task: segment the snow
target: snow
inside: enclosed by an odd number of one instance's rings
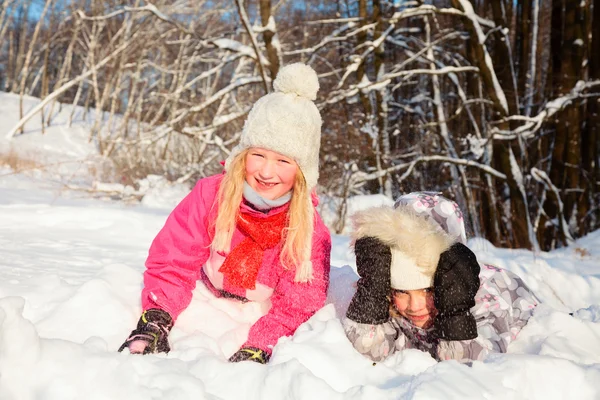
[[[356,352],[345,337],[341,323],[357,280],[347,232],[333,236],[331,283],[326,306],[300,327],[292,337],[281,338],[267,366],[246,362],[229,364],[224,355],[239,346],[251,324],[263,310],[213,297],[201,285],[195,289],[192,303],[179,318],[170,336],[172,351],[167,354],[141,356],[115,352],[135,324],[142,310],[139,297],[147,249],[176,201],[185,195],[186,189],[150,175],[142,185],[142,202],[133,204],[93,197],[64,188],[74,181],[91,184],[99,179],[73,160],[94,161],[93,146],[88,143],[84,120],[69,128],[57,118],[57,125],[42,135],[34,123],[26,125],[26,134],[0,143],[0,156],[10,149],[20,154],[34,154],[39,163],[65,162],[61,168],[37,168],[20,173],[0,164],[0,400],[141,399],[482,399],[598,399],[600,392],[600,231],[594,232],[566,247],[549,253],[497,248],[482,238],[474,238],[468,243],[480,259],[519,274],[543,302],[519,337],[512,343],[507,354],[498,354],[468,366],[452,361],[437,363],[427,354],[416,350],[403,351],[376,365]],[[16,122],[15,97],[3,94],[0,99],[0,139]],[[382,203],[390,204],[392,200],[378,196],[356,196],[349,201],[349,215],[358,209]],[[28,99],[27,107],[35,106],[35,99]]]
[[[266,25],[263,25],[265,26],[255,24],[252,29],[256,33],[263,33],[267,31],[274,33],[278,32],[276,31],[276,25],[274,17],[271,15],[268,20]]]
[[[484,139],[471,134],[467,134],[464,140],[464,142],[468,143],[468,149],[473,155],[476,160],[479,160],[485,153],[485,147],[487,143],[487,139]]]
[[[189,193],[189,187],[180,183],[171,183],[161,176],[155,175],[150,175],[138,183],[140,187],[139,191],[145,194],[140,202],[143,206],[151,208],[166,209],[172,209],[180,202],[183,197]]]
[[[216,46],[220,48],[229,50],[237,52],[253,58],[255,58],[256,54],[250,45],[248,46],[234,40],[226,38],[220,38],[212,41],[212,43]]]

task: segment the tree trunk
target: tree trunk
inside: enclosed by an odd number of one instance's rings
[[[19,21],[15,27],[16,29],[20,28],[20,31],[18,35],[18,42],[16,50],[14,69],[15,75],[13,76],[12,87],[11,91],[15,94],[18,90],[19,78],[19,73],[21,73],[25,56],[25,51],[27,40],[29,39],[28,32],[28,18],[29,8],[33,2],[28,1],[24,1],[24,4],[20,10]]]
[[[271,13],[271,0],[259,0],[261,20],[264,29],[266,28],[263,33],[263,38],[265,43],[269,65],[270,76],[272,80],[274,80],[279,70],[281,63],[281,54],[280,54],[278,41],[276,37],[275,24],[274,18]],[[272,24],[269,19],[273,18]]]
[[[580,215],[586,225],[586,233],[596,228],[600,218],[600,207],[597,206],[598,202],[598,195],[600,191],[600,165],[598,161],[600,158],[600,98],[588,100],[587,119],[586,127],[582,133],[582,161],[583,169],[588,173],[588,193],[586,201],[593,210],[587,217],[582,212]],[[591,18],[590,31],[592,40],[591,41],[589,56],[589,76],[590,80],[600,80],[600,40],[600,0],[595,0],[593,4],[593,14]]]
[[[52,34],[54,27],[55,19],[55,15],[54,8],[52,8],[51,13],[49,25],[46,35],[45,44],[46,42],[46,49],[44,53],[41,90],[40,98],[43,99],[48,95],[49,87],[49,57],[51,49],[51,42]],[[44,108],[42,108],[41,113],[41,122],[42,134],[45,134],[46,116]],[[51,117],[48,115],[48,119]]]
[[[66,54],[63,60],[59,74],[53,87],[53,92],[57,90],[63,83],[63,82],[67,81],[71,73],[73,58],[74,47],[80,31],[82,23],[80,19],[77,19],[75,23],[75,28],[71,36],[67,49]],[[57,98],[51,105],[47,123],[49,127],[51,123],[54,107],[59,98]]]
[[[533,0],[531,24],[531,48],[527,48],[527,52],[523,56],[528,59],[527,72],[525,75],[525,83],[523,99],[523,113],[526,117],[531,115],[532,105],[534,101],[535,85],[537,73],[538,57],[539,59],[538,51],[540,16],[540,0]]]
[[[368,13],[367,0],[358,0],[359,8],[359,16],[360,20],[359,23],[361,28],[368,24]],[[365,113],[365,123],[369,121],[372,115],[372,109],[368,94],[366,96],[361,90],[360,95],[361,100]],[[366,74],[367,64],[367,60],[364,60],[357,69],[357,83],[360,83]],[[365,45],[368,39],[368,35],[366,30],[361,30],[357,35],[358,43],[356,47]]]
[[[26,88],[26,83],[29,73],[31,59],[37,38],[39,34],[41,27],[44,22],[44,17],[52,2],[52,0],[46,0],[44,7],[35,28],[33,36],[29,43],[29,47],[24,63],[23,68],[21,72],[20,92],[19,111],[19,118],[22,119],[24,115],[23,104],[23,99]],[[20,133],[23,133],[24,129],[24,126],[21,126]]]
[[[44,56],[42,79],[41,95],[40,96],[43,100],[48,94],[49,83],[48,82],[49,76],[48,69],[48,65],[50,49],[50,45],[48,43]],[[45,134],[46,119],[46,115],[44,110],[42,107],[41,114],[41,122],[42,134]],[[48,114],[48,118],[50,117]]]
[[[240,19],[247,32],[256,56],[256,63],[263,81],[263,85],[265,94],[270,92],[268,81],[265,73],[265,69],[262,60],[262,54],[258,45],[256,37],[254,32],[250,24],[246,10],[246,6],[243,4],[242,0],[236,0],[235,2],[238,12]]]
[[[578,229],[575,233],[579,236],[583,236],[590,231],[590,212],[594,212],[595,205],[594,199],[589,195],[592,193],[595,180],[589,180],[593,175],[593,169],[590,164],[590,152],[589,148],[594,148],[595,142],[591,142],[589,136],[589,126],[587,122],[591,111],[590,106],[594,103],[598,103],[599,98],[593,98],[585,102],[584,100],[578,108],[580,120],[581,144],[579,151],[581,169],[580,170],[580,187],[583,191],[577,194],[576,203],[574,206],[577,210],[576,224]],[[589,79],[591,74],[597,74],[596,70],[590,70],[591,62],[590,58],[594,56],[594,53],[598,53],[598,47],[593,47],[593,41],[592,14],[593,10],[592,1],[580,3],[582,44],[581,49],[581,58],[582,58],[580,79]],[[596,8],[600,7],[600,2],[596,1]]]
[[[563,112],[558,114],[555,121],[555,134],[550,173],[551,182],[561,190],[562,201],[564,205],[565,220],[570,223],[572,217],[577,218],[577,210],[575,206],[579,196],[573,189],[579,189],[581,161],[581,122],[579,104],[571,104]],[[560,47],[553,49],[559,59],[560,67],[554,70],[554,79],[556,91],[555,96],[565,95],[572,89],[577,81],[582,75],[582,67],[584,43],[583,33],[581,25],[581,9],[577,0],[555,0],[554,4],[553,13],[560,13],[560,17],[553,14],[554,29],[560,29],[562,33],[560,37]],[[548,204],[547,214],[549,218],[554,219],[557,215],[559,208],[558,204]],[[559,228],[557,234],[562,244],[566,244],[566,238]],[[553,45],[558,45],[558,39],[554,40]],[[576,228],[576,224],[570,224],[572,228]]]
[[[7,72],[7,78],[5,84],[5,89],[3,90],[9,91],[12,85],[15,80],[16,73],[15,72],[15,65],[14,42],[15,41],[14,36],[14,31],[10,30],[9,34],[8,51],[8,58],[7,65],[8,63]]]
[[[0,8],[0,49],[4,48],[4,41],[6,37],[6,32],[11,23],[12,18],[11,15],[7,15],[9,10],[12,5],[12,0],[5,0]],[[6,87],[8,87],[6,84],[7,80],[7,76],[5,75],[4,79]],[[0,85],[3,80],[0,75]],[[12,35],[12,28],[10,31],[10,35]],[[11,45],[9,42],[9,47]],[[4,72],[6,75],[6,70]],[[10,47],[9,48],[10,53]],[[10,57],[9,60],[10,63]],[[1,85],[0,88],[1,91]]]
[[[531,0],[523,0],[516,2],[518,12],[517,16],[518,20],[516,25],[517,31],[517,35],[516,33],[518,47],[515,52],[515,56],[518,57],[515,63],[518,69],[518,75],[517,86],[520,99],[525,102],[528,100],[524,97],[528,91],[528,76],[530,63],[529,60],[531,52],[532,5]]]
[[[510,37],[499,30],[496,34],[495,46],[493,50],[494,66],[496,70],[497,78],[506,95],[507,107],[506,113],[513,115],[518,114],[518,95],[517,78],[514,64],[515,64],[511,47]],[[506,28],[510,28],[511,21],[506,19],[507,17],[504,1],[496,0],[491,2],[493,16],[496,26]],[[487,77],[486,85],[493,84],[489,80]],[[481,59],[481,54],[476,53],[477,59]]]
[[[377,156],[379,159],[378,165],[385,170],[390,164],[390,156],[391,152],[388,121],[389,120],[388,109],[388,95],[387,88],[384,87],[375,91],[375,108],[377,113],[376,120],[378,137]],[[377,82],[385,74],[385,41],[382,41],[374,50],[374,66]],[[384,31],[384,18],[382,14],[382,7],[381,0],[373,0],[373,19],[376,24],[374,36],[374,42],[381,38]],[[392,179],[389,173],[382,177],[382,186],[383,192],[388,198],[393,198],[392,185]]]
[[[577,230],[579,217],[577,213],[577,204],[581,194],[577,192],[580,188],[581,166],[581,127],[580,104],[574,103],[569,106],[567,118],[561,121],[568,133],[566,156],[564,190],[569,191],[565,195],[565,209],[567,222],[573,217],[573,228]],[[568,59],[567,63],[563,64],[565,68],[563,75],[565,83],[565,90],[571,90],[577,81],[583,78],[583,56],[587,41],[584,35],[583,27],[584,23],[583,14],[584,9],[581,5],[582,1],[568,0],[566,4],[565,39],[563,45],[564,57]]]
[[[494,141],[494,158],[496,169],[507,176],[506,183],[509,189],[510,213],[507,217],[511,221],[508,228],[509,240],[513,247],[523,247],[537,250],[537,240],[534,236],[528,209],[526,194],[523,187],[522,174],[513,150],[508,142],[502,142]],[[472,50],[486,90],[494,105],[495,116],[494,120],[512,114],[516,107],[515,93],[506,96],[493,65],[487,62],[491,58],[486,48],[485,41],[481,27],[476,19],[465,18],[465,26],[471,37]],[[467,0],[452,0],[455,7],[464,11],[469,15],[472,11],[472,6]],[[508,130],[508,123],[504,122],[497,125],[500,129]],[[499,182],[499,192],[502,192],[504,182]],[[505,70],[504,74],[513,73]],[[500,49],[506,46],[500,44]]]

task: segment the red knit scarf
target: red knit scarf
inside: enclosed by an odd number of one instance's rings
[[[262,262],[264,251],[274,247],[281,241],[282,234],[285,227],[287,212],[281,212],[270,216],[261,218],[249,215],[238,215],[237,222],[237,226],[247,237],[236,246],[225,259],[219,270],[225,277],[226,281],[230,284],[247,289],[255,290],[256,284],[256,279]]]

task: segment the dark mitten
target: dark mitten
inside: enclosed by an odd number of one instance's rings
[[[347,312],[348,318],[359,323],[368,324],[380,324],[389,320],[389,297],[391,286],[390,270],[391,264],[391,248],[375,237],[364,237],[357,240],[355,244],[355,250],[357,269],[360,278],[357,284],[357,290],[351,302]]]
[[[230,362],[253,361],[262,364],[266,364],[270,357],[266,352],[257,348],[251,347],[243,347],[232,355],[229,359]]]
[[[439,339],[452,340],[469,340],[477,337],[477,328],[475,319],[470,310],[475,304],[475,297],[480,285],[479,275],[480,267],[475,255],[468,247],[460,243],[457,243],[441,254],[434,278],[434,303],[438,313],[434,323],[434,330]]]
[[[126,348],[129,348],[132,343],[138,341],[144,341],[148,345],[143,349],[143,354],[164,352],[168,353],[170,349],[167,337],[173,325],[173,321],[170,315],[166,312],[160,309],[150,309],[143,312],[138,322],[136,329],[132,331],[130,335],[127,339],[121,346],[118,351],[120,352]]]

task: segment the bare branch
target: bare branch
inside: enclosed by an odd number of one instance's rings
[[[161,20],[173,25],[182,32],[196,36],[195,32],[173,20],[163,13],[152,3],[148,3],[146,6],[140,7],[135,7],[125,6],[121,9],[105,15],[97,16],[88,16],[81,10],[76,10],[76,12],[80,18],[84,20],[99,21],[107,20],[109,19],[125,13],[138,12],[149,12]]]
[[[42,110],[44,106],[83,80],[87,78],[112,60],[130,45],[130,42],[125,42],[102,60],[91,68],[86,72],[66,83],[49,95],[42,101],[25,115],[5,137],[8,140],[12,139],[16,133],[30,119],[41,110]]]
[[[417,69],[385,74],[377,82],[369,82],[353,85],[347,89],[340,91],[333,91],[325,102],[327,104],[334,104],[347,98],[355,96],[360,91],[366,93],[370,91],[375,90],[384,85],[388,85],[390,83],[391,79],[402,76],[410,76],[423,74],[426,75],[442,75],[451,73],[466,72],[479,72],[478,68],[469,66],[457,67],[448,66],[434,70],[428,69]],[[321,109],[324,105],[320,105]]]
[[[508,179],[506,175],[489,166],[472,160],[460,159],[444,156],[422,156],[408,163],[398,164],[385,170],[379,171],[372,173],[365,173],[360,171],[353,174],[353,181],[357,183],[365,181],[375,180],[384,175],[390,173],[403,170],[404,169],[408,169],[407,173],[398,178],[398,182],[401,182],[407,178],[417,164],[429,162],[445,162],[458,165],[462,165],[468,167],[475,167],[493,176],[498,179],[504,180]]]
[[[239,15],[242,22],[249,36],[256,55],[257,62],[262,79],[265,93],[269,93],[269,81],[266,75],[265,68],[263,62],[264,57],[260,51],[257,39],[250,25],[246,11],[242,0],[235,0],[235,3],[238,9]]]
[[[261,77],[248,77],[246,78],[239,78],[207,99],[202,103],[198,105],[185,110],[177,117],[172,120],[170,124],[175,124],[191,113],[197,113],[203,110],[218,100],[225,95],[243,86],[255,83],[264,82]]]
[[[518,115],[509,116],[497,122],[510,121],[523,121],[527,122],[515,129],[510,131],[500,130],[496,128],[492,128],[493,138],[499,140],[512,140],[518,137],[527,138],[532,138],[543,125],[547,121],[556,113],[564,109],[577,99],[589,97],[600,97],[600,92],[591,93],[586,95],[584,92],[600,85],[600,80],[586,82],[582,81],[578,81],[573,89],[567,95],[559,97],[547,103],[543,109],[535,117],[529,117]]]
[[[455,8],[439,8],[432,5],[422,5],[418,7],[410,8],[405,10],[396,12],[389,21],[392,24],[396,24],[399,20],[419,16],[435,14],[455,15],[462,17],[467,17],[466,14]],[[477,15],[474,16],[477,22],[481,25],[490,28],[494,28],[495,26],[494,22],[483,18]]]

